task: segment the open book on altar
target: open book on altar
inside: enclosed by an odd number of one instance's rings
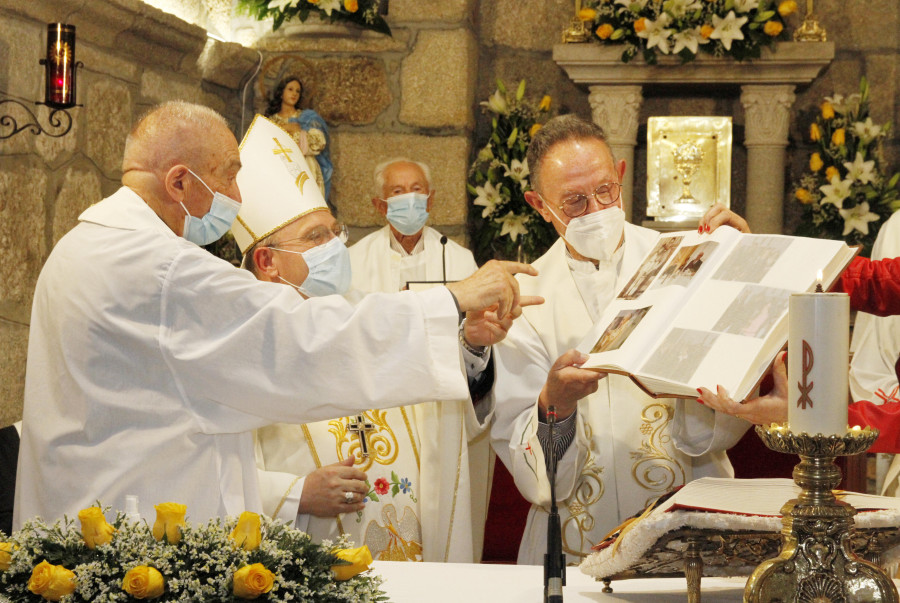
[[[814,291],[820,270],[825,290],[834,283],[858,251],[839,241],[777,235],[742,233],[727,226],[708,234],[681,232],[662,234],[635,272],[577,348],[591,357],[581,367],[628,375],[652,397],[696,397],[698,386],[714,390],[721,384],[736,401],[749,396],[788,339],[788,306],[791,293]]]
[[[782,528],[781,506],[800,495],[800,489],[791,479],[739,479],[706,477],[690,482],[668,498],[661,497],[662,501],[652,505],[635,519],[628,520],[605,540],[593,547],[595,551],[582,562],[582,571],[599,579],[609,577],[637,577],[628,573],[665,573],[673,567],[681,569],[683,559],[675,552],[683,549],[689,533],[707,539],[713,546],[707,550],[710,559],[703,559],[710,570],[709,575],[746,575],[763,560],[777,555],[780,545],[779,533]],[[854,549],[862,555],[871,538],[863,534],[868,531],[876,534],[884,563],[894,563],[900,555],[900,498],[836,491],[837,498],[853,506],[858,512],[854,520],[858,532]],[[767,545],[762,541],[752,541],[740,535],[750,533],[771,533],[771,542]],[[732,558],[726,560],[725,549],[731,550]],[[738,543],[732,549],[730,542]]]

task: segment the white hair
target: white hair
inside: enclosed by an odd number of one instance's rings
[[[412,160],[405,157],[396,157],[383,162],[377,165],[374,171],[374,180],[376,197],[380,199],[384,193],[383,190],[385,179],[384,173],[389,166],[399,163],[407,163],[416,165],[422,170],[428,185],[429,192],[433,190],[433,184],[431,176],[431,172],[429,166],[424,163]]]

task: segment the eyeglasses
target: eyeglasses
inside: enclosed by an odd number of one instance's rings
[[[334,237],[338,238],[344,243],[348,242],[349,236],[347,226],[341,223],[337,223],[330,229],[324,226],[317,226],[307,233],[300,237],[271,244],[267,247],[276,248],[289,244],[298,244],[303,245],[306,249],[310,249],[326,243]]]
[[[589,203],[589,196],[581,193],[571,193],[563,196],[558,207],[567,216],[571,218],[579,217],[587,211]],[[598,204],[605,207],[613,204],[619,199],[621,191],[621,185],[615,182],[610,182],[598,186],[591,194]]]

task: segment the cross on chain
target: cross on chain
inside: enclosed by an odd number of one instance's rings
[[[293,150],[284,148],[278,140],[277,138],[273,137],[274,142],[278,149],[273,149],[273,155],[283,154],[285,158],[286,158],[288,162],[292,162],[289,153],[293,152]]]
[[[367,438],[367,433],[376,429],[372,423],[365,421],[364,416],[360,414],[355,417],[348,417],[348,431],[355,433],[359,440],[361,454],[363,458],[367,458],[369,455],[369,450]],[[350,422],[354,420],[355,418],[355,422]]]

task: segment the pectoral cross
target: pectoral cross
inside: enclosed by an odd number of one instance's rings
[[[364,416],[361,414],[354,417],[348,417],[348,431],[355,433],[357,435],[360,445],[360,451],[363,458],[368,458],[369,454],[369,450],[367,436],[368,432],[375,430],[375,426],[371,423],[366,421]]]
[[[294,150],[284,148],[278,140],[277,138],[273,137],[273,141],[274,141],[278,149],[273,149],[273,155],[283,154],[286,160],[290,163],[292,162],[289,154]]]
[[[797,406],[805,410],[808,405],[811,409],[813,406],[813,402],[809,395],[814,386],[814,382],[806,382],[810,373],[814,363],[813,351],[809,343],[805,340],[802,341],[802,367],[801,380],[798,384],[800,396],[797,402]]]

